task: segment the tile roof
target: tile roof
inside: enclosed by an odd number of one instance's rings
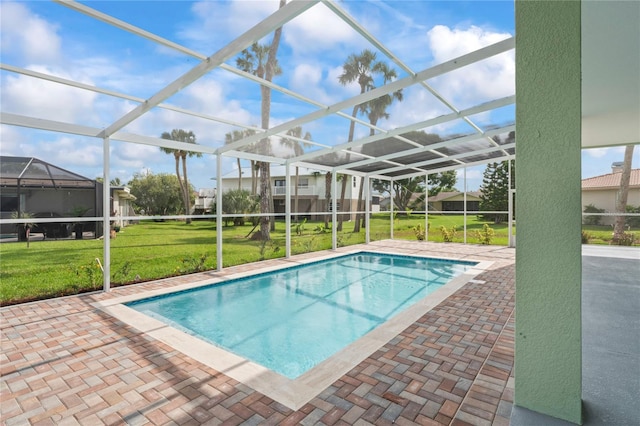
[[[582,189],[595,189],[618,188],[620,185],[620,181],[622,173],[618,172],[619,173],[612,173],[593,177],[582,180]],[[630,179],[630,187],[640,187],[640,169],[632,169]]]

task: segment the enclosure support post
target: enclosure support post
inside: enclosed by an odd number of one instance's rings
[[[285,257],[288,258],[291,256],[291,195],[290,168],[288,160],[285,164],[285,231]]]
[[[512,178],[511,179],[512,172],[512,160],[508,160],[508,247],[514,247],[515,245],[513,239],[513,201]]]
[[[111,238],[110,229],[110,175],[109,171],[110,167],[110,141],[108,137],[103,139],[103,223],[103,291],[107,292],[110,291],[110,236]]]
[[[425,237],[424,242],[428,242],[429,235],[428,216],[429,209],[428,204],[428,196],[429,192],[428,183],[428,174],[426,174],[425,177],[425,225],[424,223],[425,229]]]
[[[332,222],[331,228],[332,230],[332,250],[336,250],[337,246],[337,230],[336,226],[337,220],[336,196],[337,186],[337,181],[336,170],[334,169],[331,176],[332,181],[331,182],[332,189],[331,190],[332,195],[332,199],[327,201],[331,202]]]
[[[393,201],[394,191],[394,182],[393,178],[390,182],[390,239],[394,240],[394,205]]]
[[[216,154],[216,270],[221,271],[223,266],[222,243],[223,240],[222,235],[223,231],[222,220],[222,190],[221,186],[222,180],[222,165],[221,154]]]
[[[463,231],[464,237],[464,244],[468,243],[467,242],[467,167],[464,167],[463,172],[463,186],[464,190],[463,195],[463,211],[464,219],[463,223],[464,233]]]
[[[371,221],[370,212],[370,203],[371,199],[370,188],[370,180],[369,176],[366,176],[364,181],[365,187],[365,243],[368,244],[370,243],[370,219]]]

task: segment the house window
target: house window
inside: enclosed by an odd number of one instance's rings
[[[352,177],[353,185],[354,189],[355,188],[357,183],[357,179],[354,175],[354,177]]]
[[[286,182],[285,180],[281,180],[277,179],[274,183],[276,187],[284,187],[286,186]]]
[[[331,212],[333,211],[333,201],[330,201],[329,203],[329,207],[328,211]],[[336,204],[337,210],[339,213],[340,209],[340,201],[337,201]]]
[[[17,194],[4,193],[0,195],[0,211],[5,212],[9,212],[18,211],[19,206]]]
[[[305,188],[309,186],[309,179],[307,178],[299,178],[298,181],[298,187],[301,188]]]

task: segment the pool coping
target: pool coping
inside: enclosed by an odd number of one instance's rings
[[[139,312],[124,305],[124,303],[175,292],[192,289],[248,276],[265,273],[361,252],[367,252],[407,256],[407,254],[368,249],[331,253],[312,259],[288,258],[289,264],[264,267],[258,267],[250,271],[244,271],[221,278],[210,278],[169,288],[155,290],[93,303],[92,306],[168,345],[174,349],[244,384],[293,410],[298,410],[321,392],[403,331],[469,282],[476,282],[475,277],[489,268],[495,262],[452,256],[439,256],[438,259],[472,262],[477,264],[397,315],[344,348],[295,379],[290,379],[264,367]],[[416,257],[428,258],[431,256],[410,255]]]

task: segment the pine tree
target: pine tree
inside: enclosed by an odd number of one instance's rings
[[[485,170],[483,176],[483,183],[480,188],[481,193],[480,198],[480,211],[508,211],[509,186],[508,173],[508,162],[504,161],[500,163],[490,163]],[[500,223],[507,220],[508,214],[481,214],[480,217],[484,220],[491,220],[496,224]],[[512,186],[515,182],[515,166],[512,162]]]

